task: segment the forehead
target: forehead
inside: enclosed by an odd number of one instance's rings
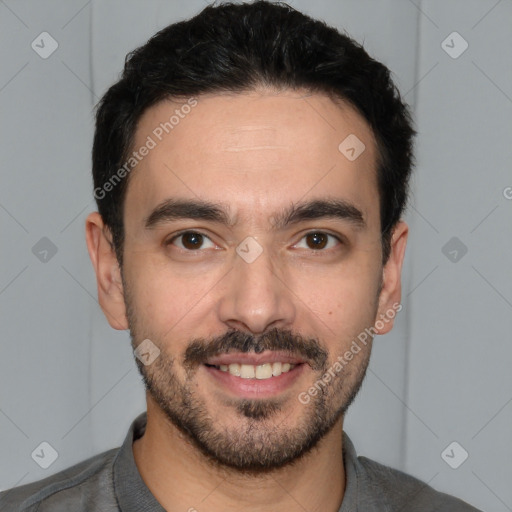
[[[157,204],[170,197],[199,198],[228,204],[231,211],[243,215],[245,211],[253,217],[271,213],[283,205],[302,199],[322,197],[342,198],[356,204],[371,217],[377,200],[376,169],[376,146],[372,131],[364,119],[347,103],[336,104],[327,96],[297,91],[273,92],[260,91],[248,93],[207,95],[179,101],[163,101],[147,110],[139,121],[133,146],[135,152],[144,146],[151,147],[137,164],[131,174],[125,204],[125,216],[141,218]],[[365,150],[354,160],[352,148],[357,152]]]

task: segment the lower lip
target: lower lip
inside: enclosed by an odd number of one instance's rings
[[[305,363],[298,364],[292,369],[278,376],[265,379],[258,379],[254,378],[246,379],[232,375],[228,372],[220,371],[222,370],[204,365],[201,366],[208,372],[208,375],[229,392],[243,398],[265,398],[277,395],[285,391],[290,388],[305,370]]]

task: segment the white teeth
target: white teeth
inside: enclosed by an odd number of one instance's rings
[[[240,367],[240,377],[243,378],[247,379],[256,377],[255,376],[255,366],[246,364],[241,364]]]
[[[240,365],[236,363],[232,363],[234,364],[230,364],[228,368],[229,368],[229,373],[235,376],[240,376]]]
[[[257,379],[264,380],[272,377],[272,376],[276,377],[293,369],[297,365],[288,363],[275,362],[273,363],[264,363],[260,365],[254,365],[233,363],[229,365],[220,364],[219,369],[224,372],[228,372],[232,375],[246,379]]]
[[[266,364],[258,365],[256,368],[255,375],[257,379],[267,379],[271,377],[272,377],[272,364],[268,363],[264,363]]]

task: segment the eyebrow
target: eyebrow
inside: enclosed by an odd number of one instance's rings
[[[338,199],[317,199],[305,202],[295,203],[273,216],[271,221],[274,229],[279,230],[302,221],[329,218],[346,221],[353,225],[357,229],[365,229],[366,223],[363,214],[356,206],[344,200]],[[203,220],[217,223],[232,227],[236,222],[231,217],[225,205],[202,200],[176,199],[167,199],[158,205],[146,218],[144,223],[146,229],[151,229],[163,223],[183,219]]]
[[[190,219],[210,221],[230,226],[233,224],[225,207],[219,204],[201,200],[167,199],[158,205],[145,220],[145,228],[150,229],[155,227],[160,224],[167,222],[186,218]]]

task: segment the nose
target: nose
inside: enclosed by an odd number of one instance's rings
[[[293,292],[287,285],[285,277],[270,256],[264,251],[257,259],[249,263],[239,256],[235,257],[234,267],[227,277],[218,308],[219,319],[231,328],[256,334],[260,334],[271,328],[290,328],[294,321],[296,313],[296,309]]]

